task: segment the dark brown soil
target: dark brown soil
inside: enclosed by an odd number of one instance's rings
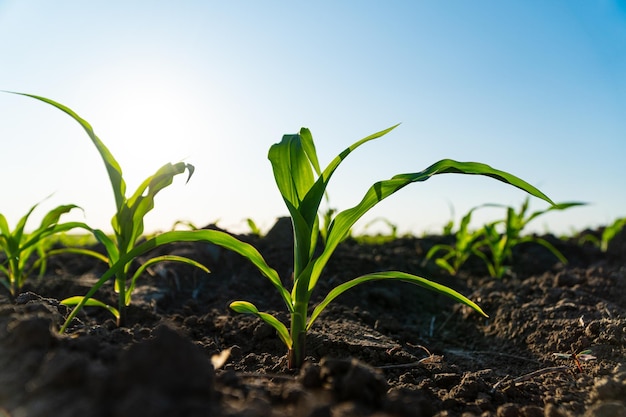
[[[0,296],[0,416],[24,417],[125,416],[289,416],[302,417],[377,416],[626,416],[626,240],[624,234],[614,240],[608,253],[602,253],[592,246],[550,238],[571,262],[562,266],[547,250],[530,244],[517,248],[512,273],[501,280],[490,279],[479,262],[471,261],[460,277],[450,277],[421,261],[428,248],[445,238],[399,238],[384,244],[368,245],[349,240],[339,246],[316,290],[317,301],[339,282],[373,271],[399,270],[422,275],[455,288],[480,304],[490,317],[486,319],[444,297],[405,283],[368,283],[337,298],[314,325],[307,341],[308,361],[299,371],[287,370],[285,350],[272,328],[252,316],[235,314],[226,307],[234,299],[247,300],[285,320],[284,305],[272,285],[244,259],[207,244],[180,244],[160,249],[160,253],[184,254],[204,262],[213,272],[209,276],[180,264],[166,264],[141,280],[129,312],[129,326],[119,329],[104,310],[87,309],[64,336],[56,332],[69,311],[57,301],[72,295],[83,295],[105,268],[89,258],[65,255],[52,259],[46,275],[40,282],[31,281],[16,300]],[[290,225],[281,222],[265,237],[241,236],[256,246],[285,279],[290,276],[291,240]],[[594,360],[580,360],[580,370],[574,357],[559,357],[591,349]],[[213,355],[230,352],[225,364],[216,370],[210,361]],[[114,304],[113,290],[107,287],[97,297]]]

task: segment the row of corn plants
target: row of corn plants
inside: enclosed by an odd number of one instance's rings
[[[530,200],[526,198],[518,210],[513,207],[491,203],[478,206],[469,210],[461,219],[457,230],[453,232],[454,242],[450,244],[436,244],[427,252],[424,263],[432,260],[440,267],[452,275],[457,275],[461,268],[471,256],[476,256],[483,261],[491,277],[502,278],[510,269],[510,264],[513,259],[513,248],[524,243],[533,243],[543,246],[564,264],[568,262],[564,255],[553,245],[544,238],[534,235],[524,235],[523,231],[529,223],[538,217],[551,211],[568,209],[586,204],[581,202],[565,202],[551,205],[549,208],[532,212],[528,212]],[[506,213],[504,218],[486,224],[475,230],[470,230],[470,222],[475,211],[485,207],[497,207],[505,209]]]
[[[112,237],[84,223],[58,224],[58,217],[74,206],[62,206],[46,221],[45,230],[23,243],[21,247],[37,247],[37,242],[52,234],[76,228],[88,231],[106,248],[105,255],[82,248],[69,249],[101,260],[109,267],[85,295],[67,297],[62,303],[74,306],[59,332],[66,331],[80,310],[87,305],[104,307],[116,315],[120,326],[125,324],[126,308],[130,303],[136,281],[147,266],[156,262],[173,261],[189,264],[209,272],[202,264],[187,258],[171,256],[159,256],[137,266],[139,257],[162,245],[178,242],[198,241],[212,243],[239,254],[256,266],[261,274],[271,282],[280,295],[289,314],[289,323],[283,323],[273,314],[243,300],[231,302],[230,308],[239,313],[253,314],[274,328],[286,348],[290,367],[299,368],[304,361],[307,332],[327,306],[340,295],[353,287],[372,281],[390,280],[407,282],[444,294],[486,316],[480,307],[462,294],[426,278],[401,271],[377,272],[356,277],[331,289],[316,306],[311,305],[312,296],[330,258],[340,243],[350,235],[351,228],[365,214],[380,202],[409,184],[423,182],[438,174],[458,174],[487,176],[520,189],[554,206],[552,200],[534,186],[509,173],[481,163],[443,159],[418,172],[399,174],[371,185],[357,204],[343,211],[335,210],[320,213],[320,206],[331,178],[339,166],[354,150],[368,142],[381,138],[394,129],[397,125],[363,138],[345,149],[322,170],[319,161],[311,132],[304,127],[296,134],[284,135],[281,141],[271,146],[268,154],[276,184],[290,215],[294,232],[293,263],[293,280],[281,280],[276,270],[269,266],[255,247],[219,230],[173,230],[140,240],[143,233],[143,218],[154,206],[154,195],[171,184],[174,177],[187,172],[189,181],[195,167],[186,163],[166,164],[145,180],[132,195],[127,196],[121,167],[87,121],[64,105],[40,96],[20,94],[54,106],[79,123],[101,156],[112,186],[116,207],[111,223],[114,232]],[[23,282],[23,275],[7,272],[11,269],[22,269],[26,264],[14,262],[24,257],[8,251],[6,272],[8,285],[15,294]],[[95,298],[97,291],[111,280],[118,295],[117,306],[108,306]],[[1,241],[13,251],[17,244],[0,218]],[[23,236],[24,220],[17,228]],[[319,244],[322,251],[315,251]]]

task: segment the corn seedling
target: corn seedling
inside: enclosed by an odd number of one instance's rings
[[[469,226],[473,211],[479,207],[473,208],[461,219],[458,230],[454,233],[455,241],[453,244],[436,244],[428,251],[424,260],[424,264],[429,260],[433,258],[440,253],[444,254],[434,259],[437,266],[445,270],[452,275],[457,275],[462,266],[477,249],[481,244],[480,240],[484,234],[484,230],[470,231]],[[453,230],[453,221],[451,221],[450,232]]]
[[[172,225],[171,229],[172,231],[177,230],[181,227],[191,230],[197,230],[201,229],[201,228],[191,221],[178,220]]]
[[[389,220],[383,217],[377,217],[365,224],[364,228],[364,232],[375,224],[377,223],[381,223],[388,227],[389,231],[388,237],[395,240],[398,236],[397,229],[398,229],[397,225],[393,223]]]
[[[246,221],[250,231],[254,236],[260,237],[262,236],[262,232],[261,230],[256,223],[252,218],[247,218]]]
[[[351,233],[347,236],[354,239],[358,244],[373,245],[380,245],[395,240],[399,237],[397,231],[397,226],[387,219],[383,217],[378,217],[373,219],[365,224],[361,233],[357,235]],[[368,233],[368,230],[377,223],[383,223],[389,230],[387,235],[382,229],[373,233]]]
[[[73,320],[84,306],[95,306],[105,308],[117,317],[120,326],[124,321],[125,307],[129,305],[136,280],[146,268],[158,262],[171,261],[186,263],[208,272],[206,267],[190,259],[178,256],[167,255],[151,258],[143,264],[130,276],[130,265],[139,257],[161,246],[178,242],[202,242],[214,244],[237,253],[252,262],[260,272],[270,279],[276,286],[280,288],[280,279],[276,271],[268,266],[258,251],[251,245],[241,241],[223,231],[199,229],[189,224],[192,230],[173,230],[151,236],[141,243],[139,239],[143,231],[143,218],[154,206],[154,197],[161,190],[172,183],[173,177],[186,171],[191,175],[193,171],[192,165],[182,163],[165,165],[142,183],[130,198],[126,198],[125,193],[126,186],[120,166],[106,147],[95,134],[91,126],[70,109],[49,99],[33,95],[21,94],[47,103],[66,113],[81,125],[95,145],[103,160],[114,192],[117,210],[111,221],[114,232],[112,238],[100,230],[91,228],[85,224],[75,225],[89,231],[105,247],[106,255],[83,248],[68,248],[68,251],[92,256],[106,263],[110,266],[85,295],[67,298],[63,303],[74,307],[59,330],[61,334],[65,332]],[[113,279],[118,296],[118,309],[93,298],[95,294],[104,284]]]
[[[39,203],[33,206],[18,222],[15,229],[11,230],[4,215],[0,214],[0,253],[6,258],[0,262],[0,282],[10,293],[14,297],[18,294],[28,276],[35,268],[39,267],[39,275],[42,276],[45,271],[46,265],[45,259],[48,240],[51,236],[65,232],[82,224],[74,222],[59,223],[60,217],[79,206],[73,205],[62,205],[53,209],[46,214],[37,229],[29,233],[25,231],[26,224],[33,211],[38,207]],[[37,262],[31,262],[35,252],[39,258]]]
[[[614,237],[620,233],[622,229],[626,226],[626,217],[622,218],[619,218],[609,225],[604,228],[601,235],[599,246],[602,252],[607,252],[609,243]]]
[[[104,144],[96,135],[89,123],[67,107],[49,99],[32,95],[20,94],[36,99],[53,106],[67,114],[81,125],[97,149],[105,165],[113,190],[117,210],[111,221],[113,237],[106,235],[103,231],[84,225],[106,249],[106,255],[84,248],[74,248],[73,252],[95,257],[108,264],[110,269],[115,269],[114,287],[118,295],[118,308],[106,307],[117,317],[119,325],[124,325],[126,307],[131,303],[131,296],[136,284],[136,280],[146,268],[158,262],[180,262],[195,266],[209,273],[208,269],[199,263],[186,257],[167,255],[152,258],[145,262],[131,276],[131,264],[143,252],[131,257],[126,256],[136,248],[139,238],[143,235],[145,215],[154,208],[154,199],[157,194],[172,183],[174,177],[188,171],[188,181],[194,171],[193,165],[181,162],[174,164],[169,163],[164,165],[153,175],[144,180],[130,197],[126,197],[126,185],[119,164]],[[86,305],[105,307],[104,303],[91,298],[92,292],[91,295],[83,297],[71,297],[62,301],[63,304],[81,306]],[[167,235],[159,240],[160,245],[177,241]],[[101,280],[96,285],[96,290],[105,282]]]
[[[340,243],[348,236],[353,225],[366,213],[379,202],[411,183],[425,181],[434,175],[448,173],[484,175],[517,187],[550,203],[550,199],[539,190],[519,178],[481,163],[462,162],[446,159],[439,161],[420,172],[397,175],[388,180],[377,182],[367,190],[362,200],[354,207],[337,213],[327,226],[320,226],[319,209],[329,181],[340,163],[354,150],[365,143],[383,136],[397,126],[395,126],[369,136],[353,144],[332,160],[325,170],[321,171],[313,139],[309,130],[304,128],[297,134],[285,135],[280,143],[271,146],[268,157],[271,162],[276,183],[290,214],[294,232],[294,263],[293,286],[290,292],[279,279],[272,280],[283,299],[290,315],[290,328],[269,313],[260,311],[255,305],[246,301],[235,301],[229,305],[234,311],[256,315],[275,329],[288,350],[288,360],[290,368],[301,367],[305,356],[305,341],[307,332],[325,308],[336,298],[351,288],[370,281],[385,280],[405,281],[441,293],[469,306],[481,314],[486,315],[478,305],[456,291],[422,277],[398,271],[375,272],[352,279],[333,288],[309,314],[309,303],[314,290],[329,259]],[[320,234],[326,237],[321,252],[316,252]],[[320,233],[320,227],[328,228]]]
[[[482,259],[488,269],[489,275],[493,278],[502,278],[511,268],[505,264],[510,255],[508,244],[509,242],[506,233],[501,233],[496,229],[499,222],[486,223],[480,231],[482,238],[477,244],[473,253]],[[481,249],[487,247],[487,253]]]
[[[576,202],[570,202],[555,204],[546,209],[537,211],[527,214],[530,199],[526,198],[517,213],[514,208],[497,204],[486,204],[479,207],[504,207],[508,211],[505,219],[486,224],[483,228],[483,234],[482,245],[488,249],[488,254],[477,249],[473,252],[483,259],[492,277],[502,278],[509,269],[505,262],[512,260],[512,251],[515,246],[524,243],[533,243],[541,245],[550,251],[562,264],[567,264],[567,259],[556,247],[541,237],[532,235],[523,236],[522,233],[529,222],[546,213],[555,210],[564,210],[572,207],[584,205],[586,203]],[[497,229],[501,227],[505,229],[501,232]]]

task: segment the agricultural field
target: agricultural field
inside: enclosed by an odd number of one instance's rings
[[[58,302],[69,294],[85,294],[107,268],[103,262],[76,254],[64,254],[51,258],[44,278],[29,280],[14,301],[4,293],[0,309],[1,356],[0,402],[9,416],[83,415],[104,416],[218,415],[231,416],[358,416],[503,415],[542,416],[610,415],[607,410],[622,410],[626,389],[625,337],[626,327],[626,237],[622,231],[603,252],[594,244],[545,236],[570,262],[564,266],[545,247],[530,243],[516,247],[510,273],[501,279],[491,278],[480,258],[471,258],[455,277],[421,260],[433,245],[452,241],[446,236],[400,237],[381,243],[364,243],[350,237],[337,248],[311,302],[316,305],[330,288],[355,276],[379,270],[396,269],[429,276],[475,300],[490,317],[486,319],[468,307],[407,283],[368,283],[337,298],[309,331],[306,362],[300,370],[289,370],[283,345],[272,327],[253,316],[234,313],[227,305],[242,295],[285,320],[282,301],[271,284],[251,264],[238,255],[206,243],[179,243],[158,249],[155,255],[178,254],[206,263],[211,275],[181,263],[163,263],[138,281],[125,326],[119,328],[110,312],[96,307],[84,309],[63,335],[57,332],[70,311]],[[284,278],[291,274],[292,233],[289,219],[281,219],[265,236],[247,235],[238,237],[254,245]],[[116,295],[112,285],[103,286],[98,298],[115,305]],[[571,356],[585,351],[577,361]]]
[[[199,228],[192,225],[150,235],[144,234],[144,216],[155,208],[154,197],[182,173],[190,180],[196,168],[186,162],[166,163],[129,194],[120,165],[87,121],[67,107],[44,97],[30,96],[63,112],[81,126],[103,160],[116,203],[111,235],[82,222],[64,222],[65,214],[81,208],[71,203],[49,211],[35,230],[28,220],[39,204],[34,204],[13,228],[2,214],[0,222],[0,413],[10,416],[367,416],[605,416],[626,414],[626,231],[624,218],[596,230],[587,230],[563,237],[525,233],[526,225],[548,211],[574,210],[584,202],[555,202],[524,179],[482,163],[442,159],[418,172],[399,174],[371,185],[357,205],[342,211],[322,208],[328,197],[326,188],[336,168],[357,148],[392,131],[396,126],[374,133],[347,147],[322,170],[311,132],[306,127],[271,146],[268,153],[277,187],[290,213],[263,234],[249,217],[250,234],[234,234],[215,225]],[[438,174],[485,176],[519,189],[527,197],[518,208],[486,202],[445,227],[440,235],[399,236],[390,219],[391,235],[353,235],[353,225],[376,204],[408,185],[419,184]],[[471,214],[485,206],[502,208],[502,218],[472,230]],[[529,212],[530,197],[549,203],[546,210]]]

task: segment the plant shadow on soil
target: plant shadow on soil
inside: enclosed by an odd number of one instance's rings
[[[272,328],[252,316],[239,315],[227,309],[230,301],[243,298],[285,320],[284,305],[273,286],[243,258],[207,244],[173,244],[159,251],[188,256],[206,264],[212,272],[209,276],[182,264],[164,264],[140,280],[129,311],[129,326],[119,329],[105,311],[86,309],[63,336],[56,332],[69,311],[57,301],[69,296],[84,294],[105,268],[87,257],[64,255],[51,259],[45,278],[31,281],[14,301],[4,295],[0,299],[0,416],[24,417],[55,416],[294,416],[299,417],[380,416],[626,416],[626,231],[612,241],[608,252],[547,236],[571,262],[563,266],[544,248],[526,244],[516,249],[512,275],[500,280],[489,278],[480,263],[470,263],[456,278],[421,263],[426,251],[445,237],[404,237],[376,246],[348,240],[337,249],[315,291],[313,305],[338,283],[372,271],[399,270],[425,276],[452,287],[476,301],[491,317],[485,318],[443,296],[406,283],[367,283],[342,295],[318,318],[307,339],[307,362],[301,370],[291,371],[286,367],[285,349]],[[238,236],[256,246],[282,278],[291,276],[292,245],[290,224],[281,219],[265,237]],[[580,361],[581,371],[573,358],[556,357],[554,353],[573,354],[590,348],[596,360]],[[228,349],[231,353],[223,367],[214,370],[210,357]],[[102,301],[116,302],[110,285],[97,294]]]

